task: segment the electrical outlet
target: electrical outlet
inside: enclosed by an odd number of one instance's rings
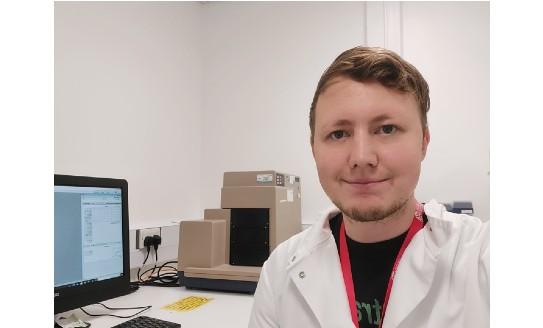
[[[136,234],[136,249],[145,249],[144,242],[145,237],[150,236],[151,238],[154,234],[160,236],[161,230],[160,226],[156,228],[137,229]]]

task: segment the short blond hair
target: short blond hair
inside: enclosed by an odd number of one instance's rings
[[[318,83],[312,102],[310,110],[309,119],[311,134],[311,145],[314,141],[315,119],[316,114],[315,109],[319,97],[325,90],[332,79],[343,76],[358,82],[374,81],[379,83],[388,88],[396,90],[405,93],[409,93],[414,96],[419,106],[421,121],[423,128],[427,127],[427,113],[430,107],[429,88],[427,83],[423,77],[417,69],[394,52],[383,48],[375,47],[364,47],[360,46],[345,51],[339,55],[323,74]]]

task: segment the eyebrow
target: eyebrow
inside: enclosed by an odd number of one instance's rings
[[[384,121],[393,118],[390,115],[386,114],[381,114],[371,120],[370,122],[373,123]]]
[[[353,124],[350,120],[342,119],[341,119],[336,121],[329,125],[326,125],[327,128],[331,128],[349,126]],[[370,124],[373,124],[387,120],[392,118],[390,115],[386,114],[381,114],[370,120]]]
[[[347,126],[352,124],[351,121],[345,119],[341,119],[337,121],[336,121],[329,125],[330,127],[343,126]]]

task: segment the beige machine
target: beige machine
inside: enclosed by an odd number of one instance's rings
[[[191,288],[245,292],[254,293],[262,265],[276,246],[293,235],[301,231],[301,199],[300,180],[297,176],[270,171],[254,171],[250,172],[225,172],[221,192],[221,209],[205,209],[203,220],[181,221],[179,245],[179,275],[181,285]]]

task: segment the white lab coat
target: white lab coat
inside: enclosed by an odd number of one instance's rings
[[[489,327],[489,225],[474,217],[450,213],[441,205],[434,201],[423,206],[429,222],[416,234],[407,248],[398,267],[382,328],[482,328]],[[337,248],[329,227],[329,220],[339,212],[336,208],[312,226],[279,245],[264,264],[259,280],[249,324],[250,328],[271,327],[293,328],[306,327],[353,327],[347,296],[343,280]]]

